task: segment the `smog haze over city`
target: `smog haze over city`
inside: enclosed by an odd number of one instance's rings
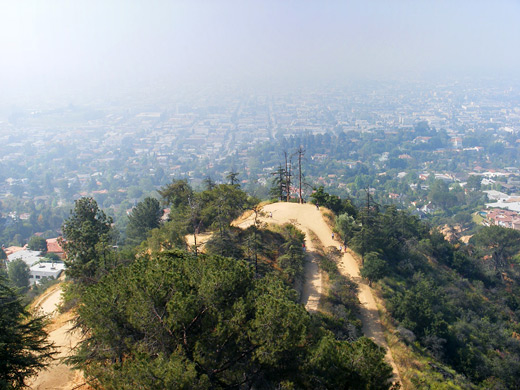
[[[0,17],[0,46],[3,58],[0,65],[1,105],[28,102],[36,104],[44,100],[57,98],[74,103],[111,96],[134,95],[161,90],[171,91],[237,87],[260,91],[264,87],[300,87],[368,80],[375,80],[482,77],[518,77],[520,66],[520,27],[518,23],[520,5],[519,1],[377,1],[149,1],[2,1]]]
[[[2,1],[0,16],[0,46],[3,59],[0,63],[0,137],[7,147],[1,159],[3,170],[0,186],[0,199],[16,194],[27,198],[43,196],[44,201],[64,206],[83,195],[93,196],[116,214],[173,178],[183,177],[198,185],[208,176],[222,182],[229,170],[241,172],[241,182],[248,190],[265,197],[282,150],[289,148],[287,142],[313,145],[308,177],[341,196],[353,196],[362,183],[350,188],[358,171],[341,172],[343,166],[361,162],[383,174],[391,167],[419,173],[432,169],[440,175],[462,174],[461,181],[476,168],[495,169],[513,166],[517,157],[504,158],[502,150],[516,150],[519,144],[505,136],[515,136],[520,128],[520,23],[519,1],[277,1]],[[500,159],[483,153],[455,162],[459,147],[500,154]],[[345,135],[349,140],[337,154],[331,148]],[[338,164],[337,169],[321,170],[328,159]],[[411,153],[420,144],[429,152],[421,156]],[[380,138],[387,142],[385,150],[377,145]],[[432,168],[431,158],[441,164]]]
[[[60,388],[163,389],[191,388],[202,389],[520,389],[520,0],[170,0],[0,0],[0,345],[0,387]],[[54,345],[59,353],[49,368],[41,370],[52,358]]]

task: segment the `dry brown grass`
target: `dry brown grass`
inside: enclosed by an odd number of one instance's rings
[[[320,271],[322,275],[322,293],[319,300],[318,305],[317,311],[322,313],[331,314],[326,311],[325,309],[324,311],[324,304],[326,300],[331,287],[330,283],[330,279],[328,273],[326,272]]]
[[[232,226],[237,226],[241,224],[241,223],[245,221],[253,214],[253,210],[246,210],[245,212],[233,221],[231,223]]]
[[[231,225],[233,226],[237,226],[239,225],[246,220],[253,214],[253,210],[249,208],[249,210],[244,211],[242,215],[241,215],[233,221],[232,221]],[[257,205],[259,209],[261,209],[265,206],[274,203],[276,203],[272,201],[262,201]]]
[[[325,255],[325,251],[321,241],[314,232],[309,230],[309,237],[311,241],[315,252],[319,254],[320,256],[324,256]]]
[[[320,206],[320,209],[323,219],[329,228],[334,231],[335,225],[335,214],[330,209]]]
[[[330,281],[328,273],[320,270],[322,281],[322,293],[319,300],[317,311],[319,312],[323,312],[323,303],[327,296],[330,289]],[[309,238],[312,244],[314,253],[313,255],[319,258],[320,257],[325,256],[325,251],[322,243],[314,232],[309,231]]]
[[[75,310],[71,310],[59,315],[50,322],[46,327],[47,332],[51,332],[64,326],[67,322],[75,320],[76,314]]]
[[[73,380],[71,384],[71,389],[69,390],[94,390],[94,388],[89,385],[86,380],[83,374],[83,372],[79,370],[75,372],[75,375]]]

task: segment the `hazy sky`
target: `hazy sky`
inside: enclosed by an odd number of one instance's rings
[[[430,74],[477,73],[501,76],[520,73],[520,1],[430,0],[295,1],[285,0],[190,1],[76,0],[61,1],[47,0],[0,0],[0,93],[4,97],[22,95],[32,92],[45,95],[73,91],[91,91],[146,84],[152,81],[171,84],[225,83],[230,80],[249,83],[286,80],[298,82],[364,78],[382,78],[409,75],[413,78]]]

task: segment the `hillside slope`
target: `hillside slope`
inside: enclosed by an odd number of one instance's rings
[[[49,338],[56,346],[58,353],[56,360],[51,363],[47,369],[42,371],[29,382],[29,388],[37,390],[49,390],[54,389],[67,390],[85,388],[78,384],[79,377],[79,373],[75,371],[69,366],[62,362],[62,359],[69,356],[79,340],[79,334],[72,331],[73,322],[70,313],[59,315],[57,308],[61,301],[62,288],[60,283],[47,291],[35,304],[35,309],[42,314],[49,316],[52,320],[48,327],[49,333]]]
[[[278,202],[264,206],[262,210],[265,215],[260,219],[266,223],[274,223],[279,224],[292,223],[306,233],[306,245],[311,254],[313,249],[308,232],[313,232],[325,247],[332,246],[337,247],[341,244],[333,239],[331,229],[325,222],[320,211],[314,205]],[[370,287],[360,276],[359,266],[350,253],[343,253],[339,267],[341,272],[355,281],[359,286],[359,299],[361,303],[361,317],[364,335],[368,337],[387,350],[386,359],[393,369],[395,377],[399,380],[399,373],[392,356],[391,352],[385,339],[379,316],[378,310]],[[322,291],[321,278],[317,265],[314,260],[306,271],[306,287],[303,294],[309,293],[309,298],[305,303],[308,310],[316,310],[320,295]],[[236,225],[244,229],[253,223],[253,215],[241,222]]]

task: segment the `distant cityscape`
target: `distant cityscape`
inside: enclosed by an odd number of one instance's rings
[[[69,205],[80,196],[93,196],[102,206],[122,215],[140,199],[175,178],[188,178],[193,185],[200,185],[208,176],[219,183],[225,181],[226,172],[238,171],[241,185],[249,191],[265,197],[274,172],[281,162],[281,147],[289,148],[306,137],[334,137],[351,134],[343,156],[331,155],[330,149],[308,148],[306,158],[306,180],[312,184],[305,189],[308,196],[311,187],[317,185],[333,187],[340,196],[356,194],[356,187],[343,180],[343,170],[362,164],[375,168],[374,175],[391,174],[389,162],[392,158],[399,163],[392,179],[401,180],[412,170],[417,176],[415,183],[409,183],[411,189],[428,190],[427,178],[433,173],[436,179],[462,183],[470,174],[483,176],[483,189],[502,191],[513,198],[520,182],[517,156],[520,156],[520,85],[513,83],[472,83],[467,81],[447,83],[377,83],[341,88],[336,86],[299,92],[263,94],[240,93],[195,95],[169,100],[165,98],[140,106],[138,98],[117,104],[57,107],[53,109],[23,108],[13,110],[8,119],[0,123],[0,141],[4,147],[0,159],[0,199],[5,204],[1,211],[4,217],[29,218],[30,211],[21,206],[7,206],[12,198],[57,206]],[[427,198],[407,197],[397,189],[387,190],[384,197],[411,208],[411,202],[428,213]],[[430,129],[442,130],[443,143],[435,146],[431,135],[412,134],[417,123],[426,123]],[[467,154],[471,161],[452,169],[436,167],[435,160],[451,161]],[[385,150],[385,141],[410,133],[394,150]],[[369,155],[361,153],[366,139],[378,145]],[[431,144],[427,157],[419,157],[413,152]],[[493,158],[506,151],[511,158],[504,161]],[[479,144],[481,138],[493,141],[493,146]],[[518,203],[509,202],[504,206],[514,210]],[[493,185],[500,176],[500,189]],[[402,148],[406,139],[411,148]],[[318,174],[310,166],[320,167]]]

